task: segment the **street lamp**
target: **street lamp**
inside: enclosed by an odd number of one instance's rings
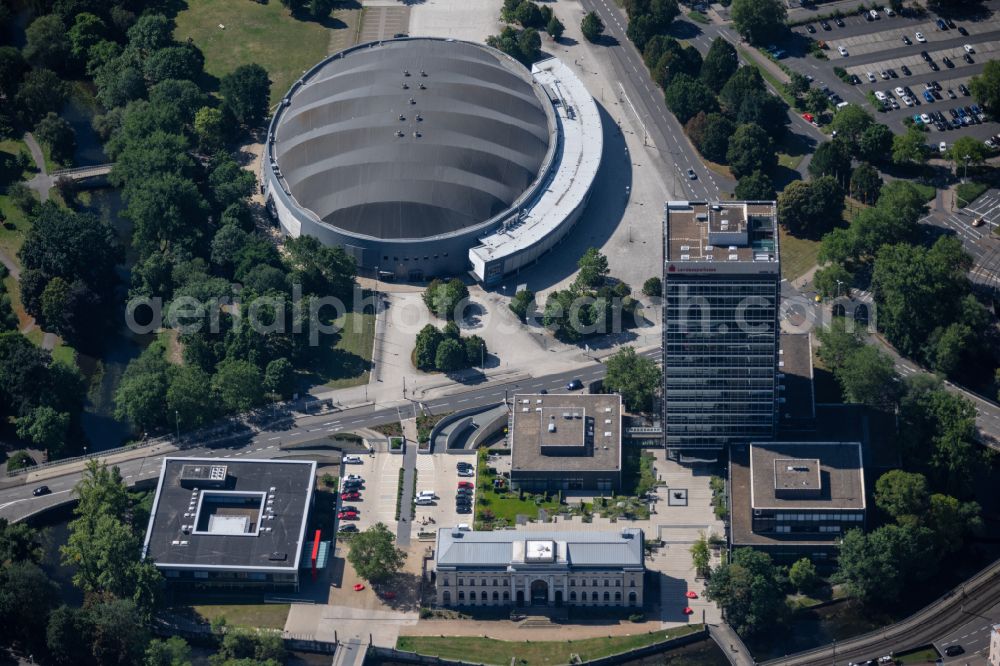
[[[179,411],[175,409],[175,421],[177,436],[178,441],[180,440],[179,421]]]
[[[377,264],[375,267],[375,294],[376,298],[378,297],[379,285],[379,276],[380,268]]]
[[[964,161],[964,172],[962,182],[964,183],[967,177],[967,169],[969,161],[972,157],[968,154],[963,157]]]
[[[837,288],[836,297],[839,298],[839,296],[840,288],[843,283],[843,281],[839,280],[836,280]]]

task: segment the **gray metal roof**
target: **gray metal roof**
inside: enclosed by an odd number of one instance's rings
[[[436,39],[403,39],[386,41],[340,53],[313,70],[301,85],[296,84],[274,126],[274,153],[284,179],[297,202],[331,225],[352,233],[386,239],[425,238],[454,232],[483,223],[511,206],[537,178],[555,130],[554,116],[544,91],[537,87],[526,69],[498,51],[474,43]]]
[[[634,528],[611,531],[596,529],[592,531],[539,531],[529,530],[459,531],[454,528],[439,528],[435,558],[438,567],[502,567],[523,565],[523,541],[557,541],[558,564],[564,566],[595,567],[642,567],[644,562],[642,530]]]

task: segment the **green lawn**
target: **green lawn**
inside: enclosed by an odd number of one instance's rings
[[[940,655],[933,646],[928,647],[912,651],[898,655],[894,655],[894,661],[898,664],[934,664]]]
[[[709,24],[710,22],[706,15],[700,12],[695,11],[687,12],[687,17],[693,21],[697,23],[704,24]]]
[[[310,371],[310,381],[334,389],[366,384],[369,380],[374,340],[375,324],[375,316],[367,313],[346,313],[334,322],[341,328],[335,344],[320,349]]]
[[[176,16],[175,39],[183,43],[190,37],[205,55],[205,71],[218,79],[243,64],[258,63],[268,71],[272,82],[271,103],[275,103],[284,95],[297,78],[327,55],[331,31],[314,21],[293,18],[280,1],[262,3],[243,0],[188,0],[186,9]]]
[[[989,184],[974,182],[968,182],[959,185],[956,189],[957,201],[955,203],[961,207],[964,207],[970,204],[990,188]]]
[[[783,227],[779,226],[779,237],[782,275],[785,279],[792,280],[804,274],[817,263],[817,256],[821,245],[819,241],[792,236]]]
[[[497,492],[493,486],[493,480],[497,476],[490,472],[486,461],[487,449],[480,449],[477,459],[478,468],[477,483],[476,520],[485,530],[494,527],[512,526],[516,524],[516,516],[520,514],[528,516],[532,520],[537,519],[539,509],[544,509],[551,514],[557,512],[561,506],[556,496],[539,494],[512,492]]]
[[[254,628],[284,629],[290,606],[286,604],[251,604],[249,605],[204,605],[194,606],[193,610],[200,616],[210,622],[217,617],[225,617],[227,624],[231,626],[240,626]]]
[[[31,223],[19,208],[13,205],[7,195],[0,195],[0,209],[6,218],[7,226],[0,226],[0,250],[19,263],[16,256],[22,245],[27,231],[31,228]]]
[[[668,630],[622,636],[560,641],[532,641],[516,642],[477,637],[400,636],[395,649],[468,662],[507,665],[517,663],[521,665],[544,664],[569,664],[570,654],[577,654],[582,661],[593,660],[682,636],[701,630],[701,625],[690,625]]]

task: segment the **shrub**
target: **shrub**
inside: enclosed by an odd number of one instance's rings
[[[636,623],[644,621],[645,617],[644,613],[640,612],[631,614],[628,618],[630,622]]]
[[[15,471],[36,465],[35,461],[27,451],[14,451],[8,458],[7,463],[7,471]]]

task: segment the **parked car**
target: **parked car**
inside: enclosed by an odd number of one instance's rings
[[[846,57],[848,56],[848,53],[847,49],[843,46],[838,46],[838,51],[841,56]]]
[[[920,118],[923,124],[930,124],[931,120],[928,114],[925,113],[920,115]]]
[[[901,38],[904,44],[906,45],[910,45],[913,43],[907,35],[902,35]]]
[[[920,54],[922,58],[925,62],[930,62],[931,58],[927,51],[921,51]]]
[[[975,53],[975,50],[972,45],[968,44],[964,44],[963,47],[966,53],[971,54]]]
[[[922,32],[917,31],[915,34],[915,38],[917,42],[922,43],[926,43],[927,39],[926,38]]]
[[[471,514],[472,510],[471,505],[465,505],[456,507],[456,513],[461,514]]]
[[[354,524],[343,524],[338,527],[338,532],[345,533],[357,533],[360,529]]]
[[[885,70],[881,70],[879,73],[880,77],[884,80],[888,80],[890,78],[888,72]]]
[[[964,55],[963,53],[963,59],[966,63],[973,64],[974,60],[969,53],[965,53]]]
[[[337,516],[339,520],[358,520],[360,515],[356,512],[348,511],[340,511]]]
[[[827,21],[821,19],[820,24],[821,26],[824,31],[829,31],[832,29],[830,25]]]
[[[946,153],[948,149],[947,146],[946,142],[942,141],[938,144],[939,153],[942,154],[942,155]]]
[[[946,92],[949,99],[956,99],[956,95],[953,90],[949,88]]]
[[[911,70],[905,64],[900,66],[900,69],[902,73],[906,76],[910,76],[911,74]]]
[[[922,95],[925,100],[929,103],[933,103],[934,102],[934,98],[930,91],[929,90],[925,90]]]
[[[421,506],[434,505],[435,503],[434,498],[424,497],[417,497],[414,501],[415,504]]]
[[[873,92],[875,96],[878,100],[883,102],[887,100],[887,97],[885,93],[881,91],[877,90]]]
[[[357,481],[362,482],[365,480],[360,475],[354,474],[349,474],[344,477],[346,481]]]
[[[894,79],[898,78],[898,76],[894,69],[890,68],[886,70],[892,79]]]
[[[364,485],[362,481],[344,481],[342,485],[342,490],[345,491],[352,491],[350,490],[359,491],[362,489]]]
[[[901,86],[899,86],[894,89],[895,96],[896,95],[900,98],[901,98],[907,95],[906,94],[904,90]]]
[[[861,80],[856,74],[852,74],[850,77],[850,82],[855,85],[861,84]]]
[[[43,485],[36,488],[32,491],[33,496],[37,497],[49,494],[52,492],[47,485]]]
[[[844,27],[845,25],[844,21],[839,17],[835,17],[835,24],[839,27]]]
[[[965,96],[970,96],[970,92],[967,86],[963,83],[958,85],[958,88],[961,93]]]
[[[912,107],[914,103],[914,100],[909,96],[904,96],[901,98],[903,103],[908,107]]]
[[[952,60],[946,56],[942,58],[942,63],[948,68],[954,68],[954,64]]]
[[[356,513],[360,514],[360,510],[354,506],[343,505],[345,506],[341,506],[341,512]]]
[[[939,71],[939,65],[935,62],[933,60],[929,61],[928,60],[928,65],[931,70],[935,72]]]
[[[883,8],[885,13],[888,17],[892,17],[896,15],[895,14],[894,10],[890,7],[887,6]]]
[[[810,24],[806,26],[806,29],[808,33],[812,34],[816,33],[816,31],[815,27],[811,24]]]
[[[432,490],[425,490],[417,492],[417,497],[419,498],[423,497],[427,497],[431,499],[435,499],[439,496]]]
[[[361,500],[361,493],[356,491],[349,491],[345,492],[342,492],[340,496],[342,501],[357,501]]]
[[[964,36],[968,36],[968,32],[967,29],[962,26],[957,26],[957,30],[960,34]]]
[[[939,18],[936,22],[937,27],[941,30],[948,30],[948,26],[947,25],[943,19]]]
[[[952,19],[948,18],[945,19],[945,20],[948,27],[952,29],[956,28],[956,25]]]
[[[870,10],[869,14],[873,20],[878,20],[880,17],[878,11],[874,9]]]
[[[472,482],[464,481],[459,481],[458,484],[458,488],[461,489],[472,489],[474,488],[474,484]]]
[[[363,464],[362,458],[358,455],[347,455],[343,457],[343,463],[348,464]]]

